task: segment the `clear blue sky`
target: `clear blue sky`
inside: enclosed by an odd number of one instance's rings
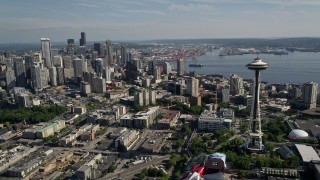
[[[292,37],[319,36],[320,30],[320,0],[2,0],[0,7],[0,43],[15,42],[39,42],[41,37],[47,37],[54,41],[64,41],[68,38],[73,38],[78,41],[81,31],[85,31],[87,35],[87,40],[91,41],[108,39],[117,40],[173,39],[194,38],[232,38],[255,37]]]

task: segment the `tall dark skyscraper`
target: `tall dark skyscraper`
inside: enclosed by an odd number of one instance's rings
[[[74,39],[67,39],[68,46],[69,45],[74,45]]]
[[[106,52],[105,54],[106,58],[105,56],[104,67],[105,67],[109,65],[114,64],[113,57],[113,51],[112,42],[109,40],[107,40],[106,43],[106,47],[105,52]]]
[[[81,46],[86,46],[86,33],[85,32],[81,32],[80,45]]]
[[[26,75],[28,79],[31,79],[31,69],[30,71],[32,64],[33,66],[33,60],[31,56],[29,55],[25,55],[24,58],[25,62],[25,66],[26,72],[27,75]]]
[[[67,49],[68,55],[74,55],[75,54],[74,51],[75,53],[75,48],[74,39],[67,39],[67,43],[68,43]]]
[[[98,52],[98,56],[102,55],[101,54],[101,44],[99,43],[94,43],[94,51],[97,51]]]
[[[25,64],[25,69],[27,81],[27,84],[30,85],[31,83],[31,67],[33,64],[33,59],[30,55],[26,55],[24,56]]]
[[[19,87],[25,87],[26,85],[26,79],[25,68],[24,63],[22,57],[16,57],[14,60],[14,68],[16,79],[16,85]]]

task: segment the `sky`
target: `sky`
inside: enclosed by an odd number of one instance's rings
[[[80,37],[80,32],[86,32],[87,41],[103,41],[107,39],[116,41],[137,40],[170,39],[222,38],[253,38],[294,37],[319,37],[320,29],[320,0],[2,0],[0,7],[0,43],[17,43],[39,42],[41,37],[48,37],[54,42],[63,42],[72,37],[78,42]]]

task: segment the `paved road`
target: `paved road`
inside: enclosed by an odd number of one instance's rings
[[[166,155],[159,158],[155,158],[150,161],[134,166],[133,166],[128,169],[124,169],[114,173],[108,174],[101,178],[99,178],[99,180],[112,179],[116,178],[127,179],[131,179],[128,177],[132,177],[135,173],[136,174],[140,172],[145,168],[147,168],[153,165],[159,164],[160,163],[164,160],[168,160],[170,159],[170,155]]]
[[[56,149],[59,150],[77,151],[86,152],[96,153],[96,154],[100,153],[105,155],[109,154],[113,154],[116,155],[120,153],[118,152],[109,151],[105,150],[107,151],[103,151],[92,149],[87,149],[87,150],[83,148],[77,147],[49,147],[54,150]]]

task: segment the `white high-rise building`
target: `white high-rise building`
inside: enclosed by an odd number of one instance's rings
[[[234,96],[236,95],[240,95],[244,94],[243,79],[239,76],[235,74],[232,74],[230,77],[230,94]]]
[[[157,80],[161,79],[161,71],[159,66],[155,66],[154,68],[153,75],[155,80]]]
[[[63,67],[69,69],[71,69],[73,67],[72,64],[72,60],[71,56],[63,56]]]
[[[155,105],[156,103],[156,91],[152,90],[149,91],[149,96],[150,104]]]
[[[134,95],[134,103],[137,105],[144,106],[144,103],[143,98],[144,92],[142,91],[138,91],[140,92],[136,92]]]
[[[168,62],[164,62],[163,67],[164,65],[164,74],[170,75],[168,74],[172,73],[172,68],[170,63]]]
[[[317,103],[318,86],[318,84],[313,82],[307,82],[309,83],[304,83],[302,89],[302,100],[311,110],[311,108],[315,108]]]
[[[112,67],[106,67],[105,69],[105,73],[106,83],[111,83],[112,81],[112,75],[114,72],[114,68]]]
[[[57,72],[56,67],[52,66],[53,67],[49,67],[49,71],[50,83],[51,86],[57,86]]]
[[[148,90],[144,89],[145,90],[141,90],[135,93],[134,97],[134,101],[136,105],[145,106],[152,105],[156,104],[156,91],[152,90]]]
[[[50,39],[48,38],[41,38],[41,48],[42,58],[46,59],[45,60],[44,63],[45,61],[45,65],[46,67],[50,67],[52,66],[51,57],[51,46]]]
[[[42,67],[40,70],[41,78],[41,84],[42,88],[44,88],[48,87],[48,83],[49,75],[48,69],[46,67]]]
[[[34,53],[32,56],[33,62],[36,63],[42,63],[42,54],[40,53]]]
[[[184,60],[183,59],[179,59],[178,61],[177,59],[177,73],[179,76],[183,76],[184,74]]]
[[[53,57],[53,66],[58,67],[63,67],[63,61],[61,56],[59,55],[57,55]]]
[[[198,96],[199,94],[199,80],[193,77],[190,77],[192,78],[188,78],[186,81],[187,85],[187,94],[189,94],[193,96]]]

